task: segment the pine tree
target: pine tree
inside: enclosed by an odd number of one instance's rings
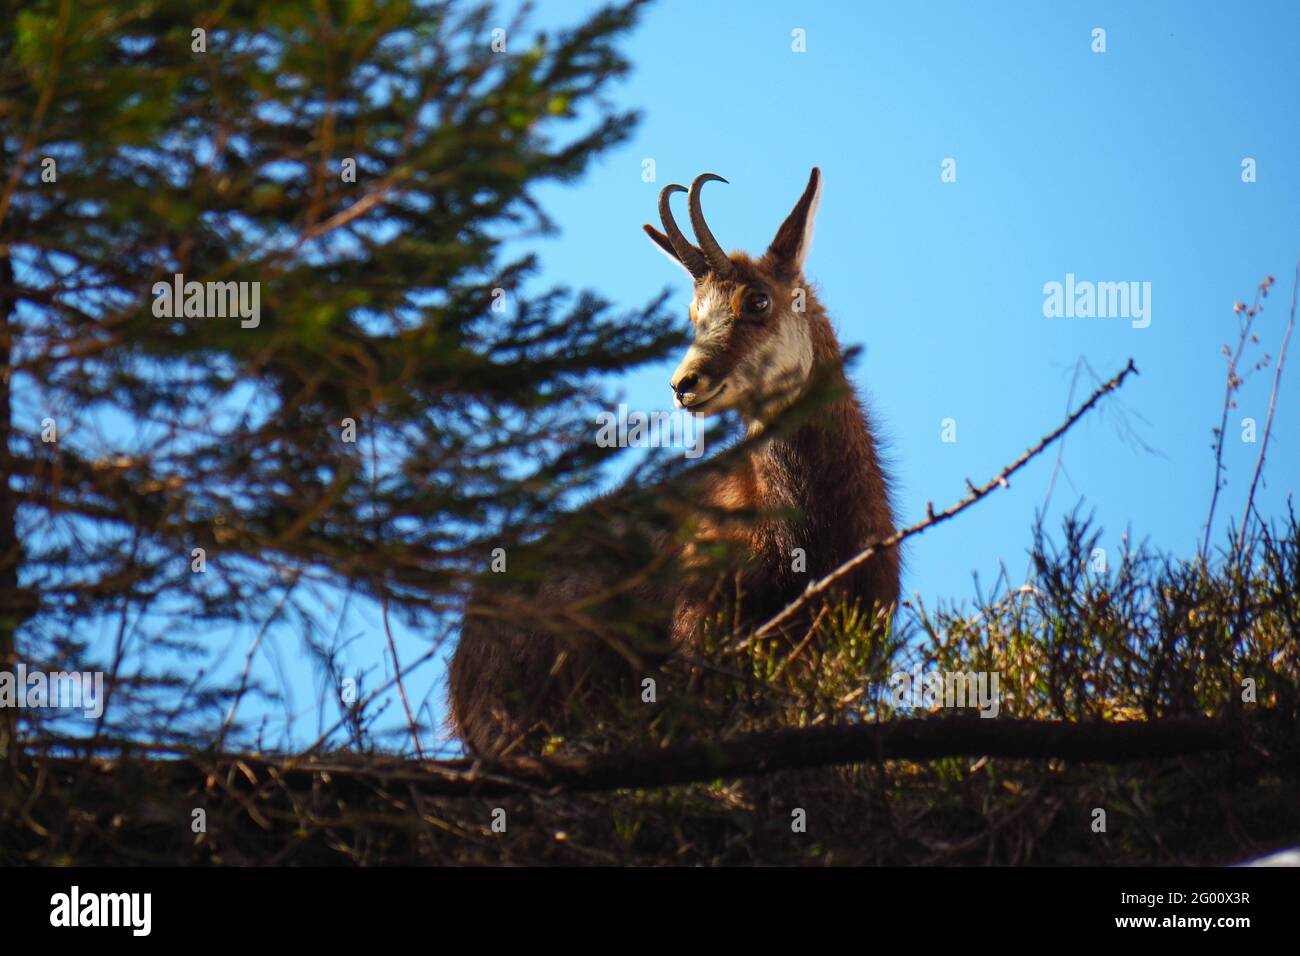
[[[526,539],[598,478],[603,450],[572,438],[589,425],[603,374],[661,356],[675,337],[658,300],[622,314],[594,294],[539,287],[534,257],[506,254],[505,236],[543,234],[554,228],[532,197],[537,183],[577,179],[594,156],[627,138],[636,116],[610,108],[602,92],[629,68],[615,44],[635,19],[634,3],[606,8],[557,36],[533,36],[522,19],[506,23],[490,5],[402,0],[262,4],[236,1],[195,13],[190,4],[38,0],[0,21],[0,473],[0,667],[87,668],[88,635],[110,629],[118,652],[109,662],[114,727],[159,741],[187,740],[224,713],[233,689],[200,684],[206,634],[223,622],[272,622],[324,587],[372,600],[431,632],[455,606],[493,541]]]

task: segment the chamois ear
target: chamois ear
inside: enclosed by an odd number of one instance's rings
[[[648,223],[642,226],[648,236],[671,261],[691,274],[676,253],[668,236]]]
[[[778,231],[768,250],[768,254],[775,268],[789,277],[801,274],[811,244],[813,229],[821,192],[821,175],[818,167],[813,167],[806,189],[798,202]]]

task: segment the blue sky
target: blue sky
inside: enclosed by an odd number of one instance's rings
[[[548,280],[592,285],[615,302],[637,303],[667,285],[683,325],[691,291],[684,275],[656,252],[637,227],[654,218],[657,189],[709,169],[731,180],[710,188],[705,207],[723,246],[760,252],[800,193],[812,164],[822,167],[825,183],[814,245],[806,268],[846,343],[865,347],[854,374],[894,458],[898,512],[906,522],[961,496],[967,478],[984,481],[1063,419],[1075,366],[1082,358],[1104,379],[1133,358],[1142,374],[1069,434],[1047,524],[1078,503],[1095,512],[1109,551],[1125,532],[1187,555],[1199,541],[1213,484],[1212,433],[1222,408],[1225,368],[1221,347],[1237,340],[1233,302],[1247,300],[1267,273],[1278,279],[1258,324],[1261,350],[1277,356],[1300,249],[1299,4],[1257,4],[1247,12],[1210,4],[712,3],[667,2],[653,6],[626,48],[637,68],[616,99],[646,112],[633,142],[607,155],[581,183],[541,194],[562,235],[539,246]],[[904,588],[926,599],[969,595],[972,571],[989,583],[1004,561],[1013,578],[1023,573],[1031,522],[1043,502],[1056,456],[1047,454],[978,508],[912,542]],[[1081,281],[1151,283],[1151,323],[1144,329],[1123,318],[1046,318],[1043,285],[1071,274]],[[1260,511],[1280,514],[1300,472],[1300,383],[1293,368],[1283,378]],[[1250,379],[1229,422],[1228,481],[1218,515],[1239,518],[1258,446],[1241,442],[1240,418],[1254,416],[1263,435],[1272,367]],[[634,407],[670,408],[667,380],[675,360],[626,377],[625,392]],[[565,20],[576,4],[544,4],[543,19]],[[944,418],[956,419],[957,442],[941,441]],[[657,182],[640,180],[645,158],[656,161]],[[1085,375],[1076,386],[1076,403],[1089,395],[1094,381]],[[941,182],[942,163],[956,160],[956,182]],[[1094,28],[1105,29],[1106,52],[1092,52]],[[794,29],[805,30],[806,53],[792,52]],[[1241,181],[1245,158],[1255,160],[1256,182]]]
[[[1300,249],[1300,4],[1026,3],[666,2],[653,4],[624,46],[635,71],[613,94],[615,105],[645,113],[630,143],[608,153],[578,182],[537,191],[560,234],[525,244],[542,260],[538,286],[586,287],[631,310],[668,287],[675,319],[685,328],[691,285],[642,234],[662,186],[713,170],[731,181],[706,192],[709,221],[724,246],[760,253],[798,197],[814,164],[826,179],[808,271],[845,344],[864,347],[853,374],[888,445],[902,523],[962,496],[967,477],[980,484],[1061,422],[1080,359],[1105,379],[1132,358],[1142,373],[1069,433],[1047,523],[1079,504],[1095,513],[1112,555],[1123,533],[1190,556],[1200,540],[1213,482],[1212,434],[1222,409],[1225,369],[1221,348],[1237,339],[1233,302],[1249,300],[1266,274],[1278,279],[1258,324],[1261,352],[1278,353]],[[986,587],[1005,563],[1014,584],[1024,575],[1033,516],[1043,503],[1056,456],[1049,453],[972,511],[913,540],[906,553],[905,592],[934,602],[971,597],[973,572]],[[1087,281],[1150,283],[1151,325],[1136,329],[1128,318],[1045,318],[1043,287],[1068,275]],[[1293,354],[1282,388],[1259,509],[1280,516],[1300,474],[1300,355]],[[296,744],[315,739],[320,679],[290,633],[275,632],[256,655],[256,676],[292,692]],[[1249,380],[1229,421],[1220,527],[1240,514],[1258,446],[1240,441],[1242,417],[1254,417],[1263,433],[1272,367]],[[669,409],[672,358],[614,382],[634,409]],[[358,610],[345,657],[354,672],[387,672],[379,615]],[[426,719],[443,719],[444,670],[439,663],[422,669],[407,685]],[[549,28],[572,23],[597,3],[543,2],[532,24]],[[397,630],[401,658],[408,662],[427,649],[428,636]],[[251,633],[231,635],[229,667],[241,668]],[[401,726],[400,708],[391,700],[383,726]],[[1077,404],[1095,383],[1085,374],[1075,386]],[[1246,158],[1254,159],[1257,182],[1241,181]],[[956,182],[940,180],[947,159],[956,160]],[[1096,28],[1105,29],[1106,52],[1092,52]],[[943,421],[956,422],[957,441],[943,442]],[[804,30],[806,53],[791,50],[794,30]],[[656,181],[642,181],[645,159],[655,161]],[[284,709],[262,711],[275,724]]]

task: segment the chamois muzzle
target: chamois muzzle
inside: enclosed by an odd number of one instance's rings
[[[726,382],[717,380],[706,372],[698,370],[697,364],[698,360],[693,356],[689,356],[679,367],[670,381],[670,386],[673,392],[675,405],[683,410],[700,412],[726,390]]]

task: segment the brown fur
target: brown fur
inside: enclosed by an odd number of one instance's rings
[[[737,612],[743,627],[761,623],[794,599],[805,586],[895,530],[889,489],[868,419],[842,369],[841,350],[828,317],[802,275],[806,221],[820,182],[815,169],[808,188],[762,259],[733,252],[731,276],[705,275],[696,280],[696,303],[710,299],[728,303],[731,320],[697,334],[707,343],[678,369],[674,384],[690,375],[711,382],[738,384],[725,400],[748,418],[751,435],[765,433],[766,440],[734,469],[704,487],[699,534],[683,546],[664,534],[655,537],[656,546],[679,572],[670,582],[639,585],[583,615],[543,623],[534,613],[525,627],[509,614],[485,618],[470,608],[450,671],[452,720],[464,741],[477,753],[496,754],[514,745],[534,746],[539,732],[562,731],[580,711],[585,719],[600,711],[602,699],[636,693],[636,680],[672,650],[694,650],[703,621],[719,611],[718,569],[702,559],[705,544],[724,540],[732,545],[742,600]],[[774,402],[770,394],[740,394],[743,372],[781,330],[780,322],[805,322],[812,355],[810,374]],[[585,596],[619,586],[619,573],[594,544],[572,552],[572,561],[539,588],[531,607],[564,607]],[[841,581],[830,600],[855,599],[867,607],[893,608],[899,594],[899,557],[890,548]],[[778,427],[781,411],[820,375],[837,397],[815,408],[809,418],[787,434]],[[767,320],[739,321],[746,298],[756,287],[769,294],[772,304]],[[604,622],[628,620],[636,614],[649,621],[639,638],[611,638]],[[618,526],[617,502],[605,498],[591,506],[592,529]],[[806,552],[806,571],[792,570],[796,547]],[[804,312],[789,307],[799,289],[804,291]],[[671,251],[667,238],[646,227],[657,243]],[[471,605],[490,603],[482,588]],[[701,320],[692,302],[691,322]]]

